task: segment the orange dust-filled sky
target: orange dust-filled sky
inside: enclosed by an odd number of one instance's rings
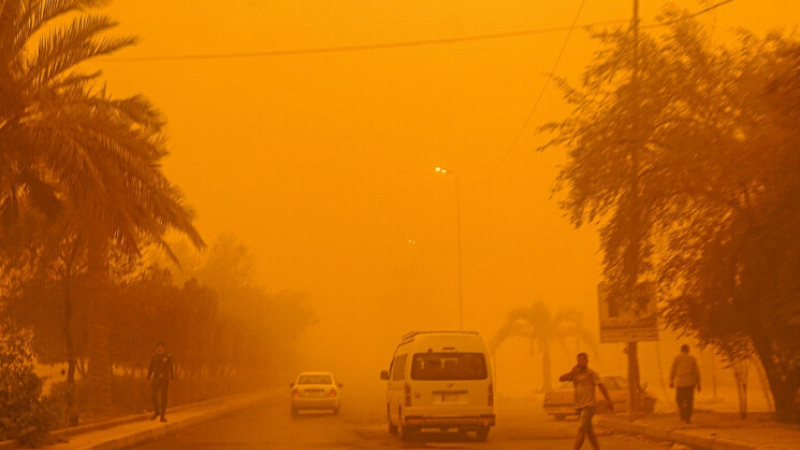
[[[439,165],[457,174],[460,184],[464,323],[490,337],[511,308],[529,306],[534,300],[579,308],[596,324],[596,288],[601,272],[596,231],[591,227],[575,230],[566,220],[551,193],[563,151],[535,152],[548,139],[535,131],[540,124],[564,117],[568,111],[554,82],[545,87],[550,71],[575,83],[597,47],[580,27],[566,40],[579,9],[578,25],[618,21],[620,27],[632,17],[632,0],[227,0],[116,0],[104,11],[121,23],[116,33],[138,35],[141,43],[98,62],[110,92],[117,96],[143,93],[165,114],[171,155],[163,163],[168,177],[180,187],[197,215],[197,226],[208,242],[229,231],[251,249],[260,283],[270,290],[305,291],[321,320],[311,336],[342,335],[345,349],[366,341],[387,359],[398,335],[411,329],[458,327],[457,179],[433,169]],[[734,28],[747,28],[761,35],[772,29],[792,30],[800,16],[800,1],[735,0],[699,16],[720,43],[732,38]],[[653,24],[665,1],[641,0],[642,24]],[[674,3],[697,12],[719,1],[680,0]],[[451,39],[532,30],[543,31],[493,39],[458,40]],[[380,46],[385,44],[439,40],[443,42],[406,46]],[[343,51],[291,52],[297,50],[337,48]]]

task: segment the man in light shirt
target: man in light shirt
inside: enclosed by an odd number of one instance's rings
[[[670,388],[676,387],[676,400],[680,413],[681,420],[687,423],[691,423],[691,417],[693,412],[694,390],[701,391],[700,374],[697,360],[689,354],[689,346],[685,344],[681,346],[681,354],[677,355],[674,360],[671,368],[670,377]]]
[[[594,449],[600,450],[598,441],[593,429],[592,418],[595,412],[596,395],[595,391],[598,387],[607,400],[609,412],[613,412],[614,406],[609,394],[598,373],[588,367],[588,355],[580,352],[577,356],[577,365],[569,372],[561,375],[560,381],[572,381],[574,385],[575,397],[575,406],[580,416],[580,426],[575,443],[574,449],[579,450],[587,437]]]

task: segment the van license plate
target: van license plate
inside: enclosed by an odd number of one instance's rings
[[[454,393],[442,393],[441,396],[441,403],[458,403],[462,401],[461,396],[460,394]]]

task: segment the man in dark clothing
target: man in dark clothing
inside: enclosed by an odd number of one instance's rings
[[[156,417],[161,416],[161,422],[166,422],[165,413],[169,386],[174,377],[174,370],[171,355],[165,353],[165,347],[164,342],[160,341],[156,344],[156,350],[151,358],[147,376],[148,381],[151,383],[151,392],[154,410],[151,420],[155,420]],[[160,404],[159,401],[159,392],[160,394]]]
[[[691,423],[691,417],[693,413],[694,393],[695,388],[699,394],[701,388],[699,366],[697,360],[689,354],[689,346],[685,344],[681,346],[681,354],[675,357],[671,368],[670,377],[670,388],[676,387],[676,400],[679,410],[681,420],[687,423]]]

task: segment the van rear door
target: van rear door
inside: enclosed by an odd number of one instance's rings
[[[419,393],[419,398],[415,395],[415,404],[442,408],[470,406],[487,406],[489,402],[489,390],[486,382],[489,376],[485,354],[477,352],[429,352],[423,353],[417,353],[413,355],[410,373],[411,379],[415,381],[415,386],[426,387]]]

